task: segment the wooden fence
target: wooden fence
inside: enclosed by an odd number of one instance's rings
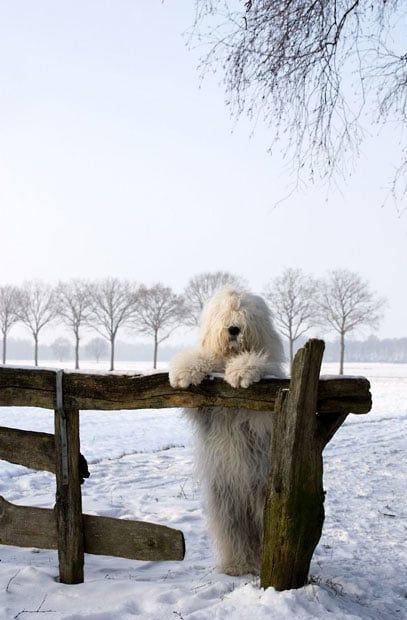
[[[83,581],[84,552],[144,560],[183,560],[185,548],[182,532],[161,525],[82,514],[81,487],[84,459],[80,453],[79,428],[79,410],[133,410],[155,408],[216,406],[246,408],[273,414],[273,457],[265,513],[265,529],[261,585],[284,589],[303,586],[306,581],[312,554],[321,534],[323,521],[322,450],[349,413],[364,414],[371,409],[370,384],[364,377],[319,377],[324,342],[312,339],[296,355],[291,379],[265,379],[246,389],[233,389],[220,378],[207,379],[199,386],[183,389],[170,388],[167,372],[150,375],[107,373],[95,373],[0,366],[0,406],[26,406],[41,407],[55,410],[55,433],[50,434],[0,427],[0,458],[31,468],[53,472],[56,476],[56,502],[54,510],[13,505],[0,497],[0,544],[58,549],[60,581],[64,583],[79,583]]]

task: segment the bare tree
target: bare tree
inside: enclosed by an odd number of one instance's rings
[[[338,333],[340,337],[340,365],[339,372],[343,375],[345,344],[345,336],[356,329],[366,327],[377,328],[382,318],[386,300],[378,297],[370,291],[367,283],[358,274],[345,269],[330,271],[326,279],[320,281],[319,288],[319,311],[321,324]]]
[[[19,291],[17,287],[9,285],[0,286],[0,327],[3,339],[2,350],[2,363],[6,364],[7,342],[8,334],[11,328],[18,320],[18,315]]]
[[[89,320],[92,327],[110,342],[110,370],[114,370],[115,341],[118,330],[130,320],[134,314],[136,306],[138,289],[135,284],[126,281],[122,281],[117,278],[107,278],[94,283],[89,287],[92,303],[92,312]]]
[[[107,343],[105,339],[100,337],[95,337],[89,341],[86,345],[86,352],[94,357],[98,364],[101,357],[107,355],[108,349]]]
[[[237,3],[233,0],[196,0],[196,18],[191,40],[206,44],[209,50],[202,60],[203,70],[219,66],[224,74],[227,103],[237,116],[244,112],[255,121],[261,116],[272,128],[272,145],[278,142],[285,155],[291,158],[298,182],[315,178],[330,179],[337,173],[344,174],[356,160],[364,134],[361,121],[370,111],[373,122],[393,128],[395,122],[405,127],[407,119],[407,58],[405,33],[407,29],[405,3],[400,0],[338,0],[251,0]],[[406,193],[407,151],[405,135],[399,134],[400,158],[392,184],[392,190],[400,195]]]
[[[171,334],[182,322],[185,316],[185,306],[183,297],[174,293],[171,288],[159,283],[149,288],[141,287],[139,291],[139,297],[134,318],[134,328],[141,333],[152,335],[154,340],[153,368],[157,368],[157,359],[158,345],[168,338]]]
[[[215,272],[208,272],[202,273],[191,278],[188,282],[183,294],[185,299],[186,309],[184,324],[194,327],[198,325],[200,315],[205,304],[213,295],[217,291],[224,287],[228,286],[236,288],[245,288],[246,284],[245,280],[239,276],[223,271],[217,271]]]
[[[292,366],[294,343],[311,328],[318,311],[317,303],[317,280],[303,273],[301,269],[288,268],[280,276],[275,278],[265,287],[264,295],[269,304],[272,315],[277,327],[283,336],[288,339],[289,347],[290,370]]]
[[[40,331],[47,325],[56,318],[56,301],[54,289],[47,284],[40,281],[30,281],[23,284],[21,288],[17,313],[19,320],[28,328],[32,335],[34,340],[34,360],[35,366],[38,366],[38,340]]]
[[[60,361],[64,361],[69,355],[71,351],[71,344],[67,338],[61,336],[54,341],[51,346],[54,356]]]
[[[91,312],[91,300],[89,283],[78,279],[74,279],[68,282],[60,282],[57,287],[56,291],[57,309],[58,315],[66,326],[73,331],[75,340],[75,368],[79,369],[79,350],[81,329],[88,323]]]

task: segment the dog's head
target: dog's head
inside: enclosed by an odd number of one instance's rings
[[[249,351],[280,354],[280,340],[273,327],[268,307],[262,298],[250,293],[229,288],[221,290],[212,297],[205,307],[201,319],[201,346],[218,357],[227,358],[245,351]]]

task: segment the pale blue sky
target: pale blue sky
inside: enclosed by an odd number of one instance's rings
[[[407,213],[399,218],[391,200],[382,208],[386,184],[396,162],[399,127],[378,138],[372,125],[355,175],[326,201],[326,190],[316,188],[295,194],[274,208],[275,203],[286,194],[290,180],[279,156],[268,156],[269,130],[259,124],[253,137],[251,124],[244,120],[235,125],[229,118],[218,76],[208,78],[200,86],[196,51],[188,51],[182,34],[193,22],[193,0],[114,0],[7,1],[0,1],[0,161],[1,247],[0,282],[21,283],[24,279],[41,278],[51,282],[72,277],[100,277],[112,275],[148,283],[162,281],[181,291],[190,276],[202,271],[224,269],[243,275],[257,292],[286,266],[300,267],[319,276],[329,269],[345,267],[360,273],[380,295],[388,296],[389,306],[379,336],[406,336]]]

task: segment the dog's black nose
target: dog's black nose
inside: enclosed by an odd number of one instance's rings
[[[228,328],[228,331],[231,336],[237,336],[240,332],[240,328],[236,326],[232,326]]]

